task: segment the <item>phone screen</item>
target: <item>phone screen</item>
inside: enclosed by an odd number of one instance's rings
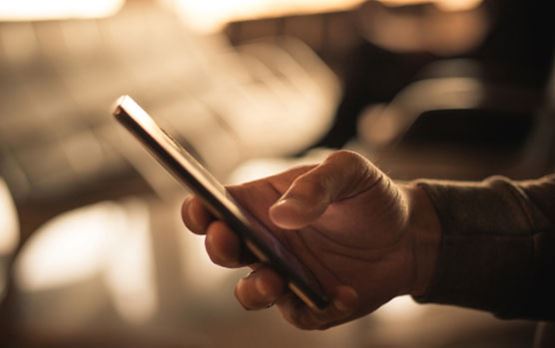
[[[152,118],[129,96],[123,96],[118,100],[114,113],[117,120],[142,142],[158,161],[191,190],[200,197],[207,206],[217,217],[226,221],[234,232],[239,235],[252,253],[262,262],[268,263],[288,281],[289,288],[310,307],[324,309],[330,301],[322,291],[318,282],[312,274],[279,240],[270,230],[237,203],[221,183],[186,150],[166,132],[158,126]]]

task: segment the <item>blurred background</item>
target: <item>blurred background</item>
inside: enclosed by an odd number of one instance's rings
[[[233,299],[233,285],[246,270],[230,271],[213,267],[204,252],[203,239],[188,233],[180,221],[179,206],[186,192],[127,134],[114,122],[110,114],[113,102],[120,94],[130,94],[223,182],[232,183],[259,177],[302,163],[319,161],[335,148],[353,149],[365,155],[398,180],[422,177],[473,180],[500,173],[517,179],[537,177],[550,171],[555,160],[554,143],[555,77],[552,71],[554,32],[546,2],[505,0],[207,0],[201,1],[179,0],[0,0],[0,347],[530,347],[534,333],[534,322],[496,320],[491,314],[448,307],[416,305],[409,297],[398,298],[364,319],[323,332],[302,332],[287,325],[275,310],[247,314]]]

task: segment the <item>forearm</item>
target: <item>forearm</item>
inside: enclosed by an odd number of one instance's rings
[[[419,301],[449,304],[487,310],[503,317],[524,317],[538,319],[553,319],[555,311],[552,297],[555,293],[554,278],[555,268],[554,219],[555,215],[555,186],[553,177],[531,182],[515,183],[503,178],[495,177],[481,183],[456,183],[429,181],[421,181],[416,184],[427,193],[439,219],[441,235],[437,256],[430,256],[432,243],[421,242],[424,246],[417,254],[422,265],[430,265],[431,260],[437,259],[431,269],[423,267],[430,275],[428,285],[414,293]],[[418,240],[430,241],[430,233],[424,233]]]

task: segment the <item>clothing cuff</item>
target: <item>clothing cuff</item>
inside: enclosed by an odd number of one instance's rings
[[[534,248],[533,236],[536,221],[542,221],[534,210],[527,206],[525,193],[507,179],[500,177],[494,177],[480,183],[468,183],[464,184],[444,181],[421,180],[416,184],[425,190],[437,211],[442,230],[442,240],[434,277],[425,295],[415,298],[420,302],[428,302],[457,305],[491,311],[502,317],[511,317],[520,313],[528,306],[526,299],[533,276]]]

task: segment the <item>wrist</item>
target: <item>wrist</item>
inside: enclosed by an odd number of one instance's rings
[[[415,184],[409,184],[404,187],[409,211],[409,218],[407,230],[411,243],[412,265],[412,283],[409,289],[409,294],[416,297],[424,295],[430,286],[436,271],[437,263],[441,240],[441,226],[435,209],[426,192]]]

